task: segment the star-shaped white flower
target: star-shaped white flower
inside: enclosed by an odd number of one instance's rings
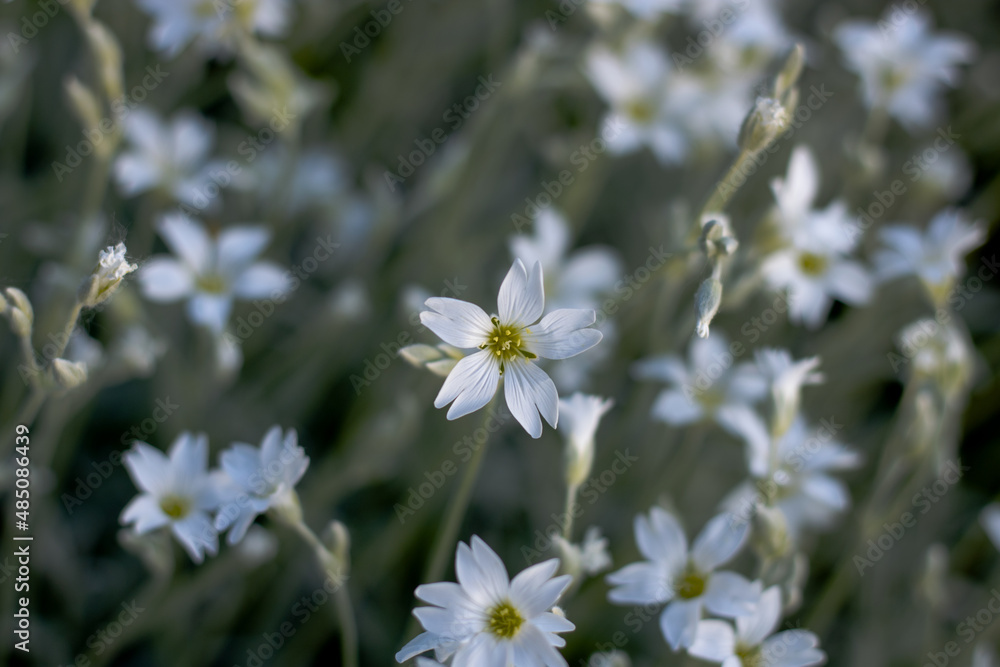
[[[241,541],[247,530],[256,517],[270,509],[296,505],[298,501],[295,495],[294,488],[309,466],[309,459],[298,445],[296,431],[290,428],[283,437],[280,426],[274,425],[265,435],[259,448],[243,443],[234,443],[220,455],[221,467],[233,484],[233,488],[219,508],[215,521],[215,528],[221,532],[229,529],[228,542],[233,545]]]
[[[434,403],[437,408],[453,403],[446,416],[451,421],[483,407],[493,398],[502,377],[507,405],[516,419],[533,438],[541,437],[542,427],[539,412],[554,429],[558,423],[558,395],[554,383],[535,362],[538,358],[563,359],[574,356],[596,345],[603,337],[598,330],[587,328],[597,319],[594,310],[574,309],[554,310],[541,319],[544,307],[542,266],[536,261],[529,276],[521,260],[516,260],[502,283],[498,298],[498,315],[491,316],[474,304],[452,298],[434,297],[425,301],[429,311],[420,312],[420,321],[447,343],[461,349],[480,349],[459,361],[446,379]]]
[[[137,4],[154,18],[148,37],[151,48],[173,57],[192,41],[199,38],[209,52],[228,51],[236,47],[235,40],[240,32],[278,37],[285,33],[289,18],[289,0],[137,0]]]
[[[239,226],[226,229],[213,239],[201,224],[179,213],[163,216],[157,228],[169,248],[179,259],[159,255],[148,261],[138,273],[144,295],[152,301],[165,302],[187,299],[187,313],[193,322],[204,325],[217,333],[224,331],[235,298],[246,300],[283,297],[290,287],[287,273],[273,263],[255,260],[270,241],[270,232],[262,226]]]
[[[905,275],[917,275],[933,297],[943,297],[956,279],[965,273],[964,259],[967,253],[983,244],[987,233],[981,224],[968,222],[962,212],[956,209],[945,209],[934,216],[925,233],[910,225],[896,224],[884,226],[879,232],[880,239],[886,247],[875,255],[876,274],[882,281]]]
[[[529,567],[510,580],[502,560],[477,536],[472,536],[471,547],[460,541],[456,556],[456,572],[459,583],[444,582],[421,585],[416,590],[416,596],[433,606],[415,608],[413,612],[427,631],[412,640],[396,654],[396,660],[401,663],[423,652],[434,650],[440,662],[454,655],[453,665],[476,665],[532,667],[566,667],[567,663],[555,648],[565,646],[565,640],[555,634],[574,630],[574,625],[552,609],[573,578],[567,575],[552,577],[560,565],[557,558]]]
[[[751,410],[751,406],[765,396],[769,384],[758,368],[751,362],[735,363],[724,335],[714,334],[708,338],[693,338],[690,344],[687,364],[674,354],[642,360],[635,365],[635,374],[638,378],[664,381],[671,385],[659,395],[652,408],[653,417],[672,425],[683,425],[711,418],[731,432],[730,424],[742,411]]]
[[[205,552],[214,555],[218,549],[217,533],[210,515],[220,503],[220,478],[207,471],[208,444],[206,436],[182,433],[171,446],[169,457],[144,442],[137,442],[123,457],[125,466],[135,484],[141,492],[123,510],[120,519],[123,525],[134,524],[135,532],[142,534],[169,525],[174,535],[196,563],[203,562]]]
[[[818,327],[824,321],[835,298],[852,305],[866,304],[872,292],[872,281],[865,267],[848,256],[857,244],[857,237],[849,233],[854,224],[843,201],[833,201],[823,210],[811,209],[818,186],[818,170],[809,150],[800,146],[793,154],[786,179],[772,182],[786,244],[762,260],[761,271],[772,288],[788,290],[789,296],[789,317],[794,322],[806,324],[810,328]]]
[[[114,164],[114,173],[120,189],[125,196],[134,196],[153,189],[162,191],[178,202],[201,209],[210,206],[214,200],[207,195],[212,191],[210,173],[222,167],[217,163],[207,161],[214,141],[214,129],[212,123],[194,112],[186,110],[178,112],[168,124],[154,113],[145,109],[136,109],[127,116],[124,123],[124,133],[130,148],[119,155]]]
[[[683,530],[675,518],[662,508],[653,507],[648,518],[641,515],[635,518],[635,534],[639,550],[647,560],[631,564],[607,576],[607,581],[616,587],[609,592],[609,599],[614,603],[630,605],[668,603],[660,618],[661,631],[674,651],[691,645],[704,609],[719,616],[736,617],[754,613],[761,591],[759,582],[751,582],[737,573],[716,570],[732,558],[745,543],[749,524],[733,520],[730,514],[721,514],[710,520],[695,540],[690,550]]]
[[[817,648],[820,642],[814,633],[800,629],[788,630],[775,634],[781,615],[782,608],[780,587],[774,586],[763,592],[756,613],[735,619],[736,628],[726,621],[716,620],[704,620],[699,622],[694,642],[688,649],[689,655],[728,667],[805,667],[822,664],[827,656]]]
[[[937,114],[939,92],[944,85],[955,86],[959,77],[958,65],[971,62],[975,52],[975,45],[966,36],[931,32],[929,15],[921,10],[906,14],[901,23],[893,15],[884,16],[877,25],[866,21],[853,20],[842,23],[834,30],[834,37],[844,54],[847,67],[860,75],[866,104],[870,107],[883,107],[906,127],[912,129],[929,126]],[[899,11],[894,5],[891,11]]]

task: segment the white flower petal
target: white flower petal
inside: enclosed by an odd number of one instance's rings
[[[483,350],[459,360],[452,371],[446,378],[434,403],[437,409],[454,402],[447,415],[448,420],[454,420],[484,407],[496,393],[500,378],[499,365],[490,350]]]
[[[133,498],[124,509],[120,516],[120,522],[124,525],[135,524],[134,529],[136,533],[141,535],[161,527],[170,523],[170,519],[161,509],[158,500],[152,494],[140,494]]]
[[[537,262],[533,265],[529,275],[522,262],[516,259],[500,287],[498,299],[498,310],[500,321],[505,325],[530,325],[541,317],[544,307],[544,290],[541,264]]]
[[[747,538],[749,524],[745,522],[735,521],[733,515],[725,513],[713,518],[709,521],[695,540],[691,552],[691,559],[703,572],[708,572],[729,561],[742,546]]]
[[[505,364],[504,392],[507,404],[512,414],[532,437],[537,438],[541,436],[542,426],[538,414],[539,412],[552,427],[556,429],[558,417],[558,395],[555,385],[545,372],[531,362],[516,358]]]
[[[291,285],[288,272],[275,264],[268,262],[259,262],[242,271],[233,279],[233,293],[239,298],[247,300],[252,299],[276,299],[287,293]]]
[[[132,448],[123,455],[124,464],[136,486],[141,490],[157,496],[161,495],[170,481],[168,471],[170,467],[170,459],[162,452],[143,442],[135,442]]]
[[[762,593],[756,612],[752,615],[740,616],[735,619],[738,636],[742,642],[750,646],[758,646],[777,629],[781,617],[782,607],[781,591],[779,586],[772,586]]]
[[[690,655],[710,662],[721,663],[728,658],[735,655],[735,635],[732,627],[729,623],[719,620],[703,620],[698,623],[693,642],[687,651]]]
[[[648,520],[644,515],[637,516],[634,522],[634,527],[637,544],[642,554],[648,559],[664,562],[673,571],[683,566],[687,559],[687,540],[683,530],[675,517],[661,507],[652,507]]]
[[[190,268],[174,259],[166,256],[160,256],[151,259],[143,265],[138,274],[141,289],[145,297],[153,301],[162,302],[175,301],[190,294],[194,288],[195,280]]]
[[[213,260],[214,245],[203,226],[179,212],[173,212],[165,215],[161,218],[157,226],[158,232],[172,252],[183,260],[196,274],[203,274],[210,268]]]
[[[194,295],[188,302],[187,310],[190,318],[194,323],[204,325],[216,333],[222,333],[225,329],[232,307],[232,297],[227,294],[214,294],[200,293]]]
[[[549,313],[536,325],[523,335],[525,346],[540,357],[551,359],[566,359],[586,351],[601,341],[603,334],[596,329],[586,328],[595,322],[596,314],[593,310],[573,309],[560,309]]]
[[[702,612],[701,603],[698,599],[688,600],[676,599],[669,604],[660,616],[660,626],[664,636],[674,651],[688,647],[693,643]]]
[[[682,425],[692,423],[701,419],[705,414],[700,403],[689,399],[680,389],[669,389],[660,393],[652,407],[651,412],[654,417],[668,424],[675,425]]]
[[[455,299],[440,297],[433,297],[426,300],[426,306],[432,310],[419,313],[421,322],[447,343],[463,349],[476,348],[487,340],[493,328],[490,318],[482,309],[473,304]]]
[[[264,226],[235,226],[223,230],[219,235],[217,243],[218,253],[217,264],[219,271],[227,275],[235,276],[254,261],[263,251],[271,239],[271,232]]]
[[[706,608],[714,614],[726,617],[737,617],[755,613],[761,594],[761,582],[751,582],[741,575],[727,571],[713,572],[709,577],[705,591],[702,597]]]
[[[172,531],[195,563],[201,563],[206,552],[211,555],[215,555],[218,550],[218,536],[213,523],[207,514],[200,512],[193,512],[181,520],[172,523]]]

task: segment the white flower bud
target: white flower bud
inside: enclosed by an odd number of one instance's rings
[[[99,263],[97,268],[81,290],[81,299],[84,307],[93,307],[107,300],[120,285],[124,277],[138,268],[137,264],[128,262],[125,257],[126,247],[122,242],[113,247],[109,246],[106,250],[102,250],[99,255]]]
[[[102,114],[100,104],[97,98],[91,90],[74,76],[69,76],[65,82],[65,90],[72,109],[85,130],[91,130],[100,124]]]
[[[783,132],[788,128],[791,118],[780,100],[768,97],[758,97],[753,108],[747,116],[741,128],[739,138],[739,146],[743,151],[758,152],[765,149]]]
[[[22,311],[28,322],[30,327],[33,322],[33,309],[30,301],[23,291],[14,287],[8,287],[6,291],[7,298],[12,302],[13,308]]]
[[[71,362],[65,359],[58,358],[53,361],[52,366],[53,376],[60,386],[66,389],[73,389],[85,383],[88,377],[87,367],[84,362]]]
[[[696,330],[699,337],[706,339],[709,335],[709,325],[720,307],[723,291],[723,287],[721,282],[713,276],[704,281],[696,294],[695,301],[698,318]]]
[[[595,435],[602,416],[614,405],[612,400],[594,396],[576,393],[568,399],[563,399],[559,401],[560,415],[558,430],[563,433],[567,445],[566,450],[566,472],[567,484],[571,487],[576,487],[583,483],[589,475],[593,464],[595,445]]]
[[[16,308],[10,308],[10,315],[12,331],[19,337],[26,338],[31,336],[32,326],[32,320],[25,314],[23,310]]]

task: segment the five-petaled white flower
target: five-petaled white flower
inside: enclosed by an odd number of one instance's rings
[[[567,663],[555,648],[565,646],[565,640],[555,634],[574,630],[575,626],[564,617],[551,611],[572,580],[568,575],[553,577],[560,564],[556,558],[528,567],[511,580],[502,561],[479,536],[472,536],[471,547],[460,541],[456,556],[456,572],[459,583],[444,582],[421,585],[416,590],[417,597],[433,606],[415,608],[413,612],[426,630],[411,641],[396,654],[396,661],[403,662],[423,652],[434,650],[438,660],[443,661],[454,655],[453,666],[487,665],[501,667],[566,667]]]
[[[772,185],[778,204],[779,216],[787,245],[765,257],[760,270],[773,288],[787,290],[789,294],[789,315],[791,320],[815,328],[824,322],[834,297],[852,305],[865,304],[870,297],[872,286],[870,276],[860,263],[850,259],[848,255],[855,247],[858,237],[850,233],[854,226],[843,200],[832,201],[824,210],[812,210],[812,203],[818,185],[818,171],[811,153],[802,146],[793,153],[786,180],[776,180]]]
[[[930,125],[935,117],[938,103],[937,94],[944,84],[955,86],[958,81],[958,64],[971,62],[976,46],[967,38],[957,34],[930,33],[930,17],[924,12],[916,11],[904,17],[901,23],[893,16],[887,16],[876,23],[854,20],[844,22],[835,29],[834,37],[844,54],[847,67],[860,75],[866,104],[870,107],[883,107],[906,127],[912,129]],[[900,11],[894,5],[891,11]]]
[[[234,299],[275,299],[284,295],[290,287],[286,273],[273,263],[255,260],[270,240],[270,232],[262,226],[239,226],[225,229],[213,240],[202,225],[177,212],[161,218],[158,230],[169,248],[179,259],[161,256],[153,258],[142,267],[139,276],[143,292],[149,300],[165,302],[188,298],[187,308],[190,319],[220,334],[225,329]]]
[[[654,379],[667,382],[672,386],[660,393],[652,408],[653,417],[672,425],[684,425],[708,418],[716,420],[724,428],[735,433],[730,424],[766,394],[768,385],[764,376],[754,364],[749,362],[734,364],[726,338],[719,333],[707,338],[693,338],[689,347],[689,365],[675,355],[658,356],[637,362],[633,374],[642,379]]]
[[[576,355],[596,345],[603,336],[598,330],[587,328],[597,319],[594,310],[564,309],[552,311],[539,321],[544,309],[543,275],[540,263],[536,262],[529,274],[520,260],[515,260],[500,288],[498,299],[498,315],[491,316],[474,304],[451,298],[435,297],[425,301],[429,311],[420,312],[420,321],[447,343],[461,349],[480,349],[461,359],[447,377],[434,403],[438,409],[453,402],[447,414],[448,419],[453,420],[484,407],[493,398],[502,377],[507,405],[516,419],[533,438],[541,437],[542,427],[539,412],[554,429],[558,423],[558,396],[554,382],[534,363],[537,358],[564,359]]]
[[[297,509],[298,500],[294,488],[309,466],[309,459],[298,445],[296,431],[290,428],[283,437],[280,426],[274,425],[265,435],[259,448],[245,443],[234,443],[220,455],[221,467],[233,484],[231,491],[218,510],[215,521],[215,528],[221,532],[230,529],[227,540],[231,545],[240,542],[256,516],[274,508],[290,507],[294,513]]]
[[[709,521],[695,540],[690,550],[683,530],[675,518],[662,508],[653,507],[648,518],[641,515],[635,518],[635,534],[639,550],[648,560],[630,564],[607,576],[607,581],[616,587],[609,592],[609,600],[619,604],[648,604],[668,603],[660,618],[661,631],[674,651],[691,645],[704,609],[719,616],[736,617],[754,613],[761,591],[759,582],[751,582],[740,575],[729,571],[715,571],[719,566],[729,561],[743,545],[748,533],[748,523],[733,520],[730,514],[718,515]]]
[[[884,280],[911,274],[918,276],[935,301],[943,300],[957,278],[964,274],[965,268],[964,257],[971,250],[981,245],[985,241],[986,231],[979,223],[967,223],[963,214],[955,209],[946,209],[935,215],[925,233],[911,226],[898,224],[887,225],[880,230],[880,238],[887,247],[876,254],[875,261],[877,276]]]
[[[171,57],[177,54],[191,41],[200,38],[209,52],[230,50],[235,47],[239,32],[256,33],[274,37],[281,37],[287,28],[289,7],[289,0],[137,0],[137,4],[153,17],[153,22],[148,37],[151,47]]]
[[[213,203],[210,174],[219,164],[207,161],[214,139],[214,128],[210,121],[189,110],[178,112],[168,124],[154,113],[145,109],[138,109],[131,112],[125,120],[124,133],[131,147],[119,155],[114,164],[114,173],[120,189],[125,196],[134,196],[150,190],[159,190],[181,203],[203,209]]]
[[[196,563],[203,562],[205,552],[214,555],[218,549],[217,533],[210,515],[220,504],[220,477],[207,471],[208,445],[206,436],[183,433],[174,442],[168,456],[144,442],[136,442],[133,448],[124,455],[124,463],[134,483],[142,491],[123,510],[120,519],[124,525],[135,524],[135,531],[140,535],[167,525]]]
[[[825,654],[817,648],[819,641],[814,633],[799,629],[788,630],[774,634],[781,617],[782,605],[780,588],[774,585],[762,594],[756,613],[735,619],[736,628],[726,621],[716,620],[704,620],[699,622],[694,642],[687,651],[690,655],[727,667],[806,667],[825,663]]]

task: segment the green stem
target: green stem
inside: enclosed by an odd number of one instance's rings
[[[746,181],[746,177],[738,184],[734,183],[734,177],[748,160],[753,160],[759,151],[748,150],[744,149],[737,156],[723,177],[717,184],[711,195],[702,208],[695,223],[700,225],[701,219],[705,214],[715,212],[722,212],[733,196]]]
[[[567,487],[565,511],[566,521],[562,533],[562,537],[570,543],[571,539],[574,517],[574,508],[576,500],[576,496],[579,486],[575,484],[569,484]]]

